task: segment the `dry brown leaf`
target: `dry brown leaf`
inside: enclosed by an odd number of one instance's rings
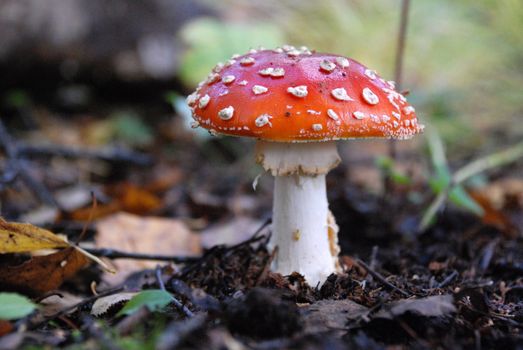
[[[401,299],[385,305],[382,309],[375,314],[372,318],[382,318],[393,319],[406,313],[409,312],[417,314],[421,316],[430,317],[438,317],[447,316],[457,311],[454,302],[454,297],[449,294],[446,295],[437,295],[416,299]]]
[[[105,217],[118,212],[121,210],[120,202],[114,201],[103,205],[99,204],[94,208],[90,207],[77,209],[70,213],[66,218],[71,219],[75,221],[85,221],[94,220]]]
[[[70,247],[49,255],[34,257],[20,265],[3,267],[0,271],[0,290],[21,292],[30,295],[40,295],[46,292],[57,289],[66,280],[72,277],[81,269],[89,263],[89,259],[74,248]]]
[[[150,192],[130,184],[126,184],[121,187],[123,188],[118,189],[119,195],[119,200],[121,204],[122,210],[130,213],[139,214],[145,214],[150,213],[160,208],[162,204],[161,200],[157,196]]]
[[[55,314],[60,311],[78,304],[85,299],[67,292],[60,291],[60,295],[52,295],[44,299],[39,303],[41,306],[38,311],[44,316],[47,317]]]
[[[502,206],[501,208],[495,206],[495,202],[492,201],[492,197],[487,197],[487,192],[482,192],[478,191],[476,192],[471,192],[470,194],[473,199],[482,207],[483,213],[482,220],[484,224],[492,226],[497,228],[506,238],[513,239],[518,236],[518,230],[504,211]]]
[[[164,192],[168,190],[178,184],[183,178],[183,173],[181,169],[176,167],[161,165],[159,165],[153,169],[154,175],[154,180],[146,185],[144,189],[152,193],[159,193]]]
[[[30,224],[8,222],[0,218],[0,254],[5,253],[13,253],[28,252],[43,249],[63,248],[68,246],[69,244],[63,239],[49,231],[37,227]]]
[[[367,314],[370,310],[366,307],[349,300],[321,300],[313,304],[305,306],[300,309],[301,314],[305,324],[304,329],[304,333],[313,333],[331,331],[344,329],[349,319],[355,319]]]
[[[0,337],[1,337],[11,332],[14,328],[14,327],[11,322],[4,320],[0,320]]]
[[[125,213],[119,213],[99,221],[97,225],[98,233],[95,238],[96,246],[100,248],[114,249],[128,252],[177,256],[193,256],[201,254],[200,239],[199,235],[192,233],[183,222],[179,220],[153,217],[142,217]],[[116,275],[105,274],[105,280],[112,284],[122,282],[129,273],[155,267],[159,261],[150,261],[126,259],[118,259],[113,262],[118,271]]]
[[[100,219],[121,211],[142,215],[149,214],[159,209],[162,205],[160,198],[150,191],[140,188],[135,185],[127,183],[123,183],[115,186],[107,191],[110,196],[115,199],[106,204],[98,204],[95,208],[89,207],[77,209],[68,214],[68,217],[76,221],[86,221]]]

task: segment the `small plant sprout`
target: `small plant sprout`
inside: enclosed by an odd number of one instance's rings
[[[329,275],[339,270],[338,261],[337,224],[329,210],[326,192],[325,175],[340,162],[335,140],[361,138],[381,138],[408,139],[423,130],[423,126],[419,124],[414,110],[392,84],[354,60],[331,54],[314,53],[307,49],[287,46],[274,50],[259,50],[236,58],[237,62],[223,68],[215,69],[187,100],[198,125],[216,134],[257,138],[256,161],[275,177],[272,236],[270,244],[278,250],[272,269],[285,275],[296,271],[304,276],[310,285],[322,284]],[[234,82],[225,84],[222,79],[215,79],[216,74],[235,77]],[[210,96],[203,105],[195,96]],[[227,95],[221,93],[228,89]]]

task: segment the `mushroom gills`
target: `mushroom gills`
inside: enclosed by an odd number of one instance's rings
[[[256,146],[256,162],[261,165],[266,171],[270,171],[273,176],[282,176],[294,174],[307,175],[314,176],[320,174],[326,174],[340,163],[340,158],[337,151],[335,141],[302,143],[289,143],[277,142],[257,141]]]

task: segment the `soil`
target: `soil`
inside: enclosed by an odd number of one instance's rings
[[[89,314],[94,299],[85,303],[75,312],[37,323],[26,319],[18,322],[29,327],[17,346],[40,345],[49,347],[126,348],[125,336],[145,347],[164,349],[387,349],[395,348],[488,349],[523,349],[523,241],[521,233],[522,212],[521,201],[513,201],[501,211],[513,223],[511,227],[487,224],[480,218],[449,206],[439,213],[434,225],[424,232],[417,231],[421,213],[433,197],[422,178],[409,185],[394,185],[387,195],[371,193],[347,180],[346,164],[329,173],[328,183],[330,206],[340,227],[341,260],[343,272],[330,276],[321,287],[309,287],[300,275],[282,276],[269,271],[273,252],[267,249],[268,237],[259,233],[240,244],[215,246],[206,250],[202,256],[173,268],[169,265],[162,269],[164,287],[190,310],[190,314],[172,305],[162,312],[142,312],[126,317],[116,315],[122,305],[117,305],[98,320]],[[160,191],[164,205],[153,213],[158,216],[205,219],[208,225],[232,220],[239,212],[229,201],[246,197],[254,202],[240,213],[260,219],[270,218],[270,180],[263,184],[257,194],[250,191],[251,179],[246,173],[252,163],[248,142],[239,141],[243,151],[232,149],[229,139],[194,140],[190,131],[173,130],[182,123],[179,116],[172,116],[168,105],[158,99],[125,106],[148,116],[144,121],[154,132],[155,140],[139,150],[153,160],[149,166],[137,166],[131,162],[104,160],[108,166],[101,174],[94,168],[83,171],[89,183],[109,187],[128,181],[142,187],[157,179],[166,165],[180,169],[184,175],[181,181]],[[17,143],[26,142],[36,131],[42,144],[50,126],[66,122],[79,129],[121,107],[123,100],[96,103],[97,108],[71,111],[39,101],[37,106],[4,110],[4,121]],[[3,186],[2,216],[15,221],[36,207],[41,200],[31,192],[22,180]],[[35,176],[52,193],[75,182],[78,178],[56,178],[56,159],[63,159],[62,155],[52,154],[45,157],[24,158],[32,165]],[[99,268],[91,267],[61,288],[85,299],[89,295],[87,284],[101,274]],[[78,237],[83,225],[63,211],[61,217],[46,227]],[[155,271],[145,271],[127,282],[141,289],[161,288]],[[82,160],[72,158],[60,166],[73,172]],[[2,347],[11,344],[13,333],[7,333],[0,340]],[[493,181],[521,171],[521,163],[508,174],[500,173]],[[84,240],[91,240],[97,231],[90,225]],[[238,236],[247,237],[254,232],[238,232]],[[163,86],[154,92],[160,97],[164,92]],[[359,171],[356,163],[349,168],[351,172]],[[144,90],[151,96],[151,86],[144,86]],[[416,155],[422,166],[424,154]],[[96,115],[86,119],[86,110]],[[203,191],[207,197],[195,195]]]

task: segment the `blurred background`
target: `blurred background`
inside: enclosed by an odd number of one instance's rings
[[[401,0],[302,0],[224,1],[154,0],[143,2],[124,0],[0,0],[0,115],[11,137],[29,147],[37,148],[48,144],[66,147],[93,148],[120,147],[142,152],[153,158],[151,166],[83,158],[66,159],[59,155],[25,150],[24,159],[31,161],[28,171],[37,180],[46,184],[62,212],[74,213],[78,206],[89,206],[89,196],[84,193],[75,204],[63,202],[61,191],[81,188],[98,189],[100,203],[112,203],[119,194],[107,190],[106,185],[137,186],[153,199],[149,207],[120,202],[119,210],[141,213],[221,220],[229,215],[245,215],[257,219],[270,214],[271,178],[263,177],[258,192],[252,192],[251,183],[260,170],[253,162],[252,141],[211,137],[205,132],[188,128],[190,117],[184,99],[218,62],[261,45],[270,48],[287,44],[346,55],[376,70],[386,79],[393,79],[400,17]],[[427,133],[409,142],[399,142],[398,160],[387,159],[388,141],[339,142],[344,165],[335,171],[347,184],[377,195],[383,192],[383,173],[409,188],[409,202],[428,206],[431,198],[449,184],[452,170],[480,157],[517,145],[523,138],[523,2],[519,0],[417,0],[411,2],[405,46],[402,88],[410,91],[409,100],[416,108],[419,119],[436,135],[427,143]],[[1,215],[18,218],[42,208],[42,195],[20,182],[3,181]],[[485,186],[494,177],[522,178],[520,154],[516,152],[501,168],[473,177],[471,186]],[[464,193],[460,204],[477,214],[481,211]],[[2,166],[5,176],[10,165],[4,161]]]

